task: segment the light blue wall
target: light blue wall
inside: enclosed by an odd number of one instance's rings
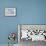
[[[17,34],[17,24],[46,24],[46,0],[0,0],[0,44],[3,43],[8,43],[8,41],[7,37],[10,31],[11,32],[16,32]],[[16,17],[5,17],[4,14],[4,9],[7,7],[15,7],[17,9],[17,13]],[[17,43],[17,40],[16,41]]]

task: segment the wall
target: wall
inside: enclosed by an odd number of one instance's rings
[[[46,24],[46,0],[0,0],[0,44],[4,44],[9,42],[8,41],[7,37],[10,31],[11,32],[16,32],[17,33],[18,32],[17,28],[17,24]],[[5,17],[4,14],[4,9],[7,7],[15,7],[17,9],[17,13],[16,17]],[[17,43],[17,40],[16,41]]]
[[[18,8],[17,12],[18,10],[19,23],[24,24],[46,24],[46,20],[45,22],[46,16],[46,0],[18,0],[20,1],[17,0],[16,3],[17,6],[16,7]]]
[[[16,1],[14,0],[0,0],[0,44],[5,44],[6,43],[7,45],[8,41],[8,34],[11,32],[16,32],[17,35],[17,25],[18,21],[17,16],[15,17],[5,17],[4,12],[6,7],[9,7],[7,8],[12,7],[12,8],[17,6],[15,5],[16,3]],[[15,42],[17,43],[17,38]]]

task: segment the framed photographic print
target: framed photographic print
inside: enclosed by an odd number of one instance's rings
[[[5,8],[5,16],[16,16],[16,8]]]

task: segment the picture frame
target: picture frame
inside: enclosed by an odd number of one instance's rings
[[[5,8],[5,16],[16,16],[16,8]]]

